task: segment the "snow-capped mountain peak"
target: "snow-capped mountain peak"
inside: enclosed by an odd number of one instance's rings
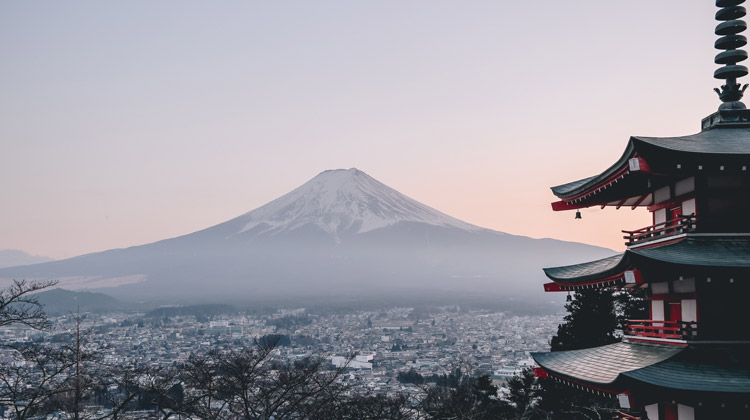
[[[356,168],[325,171],[291,192],[259,208],[240,216],[246,223],[239,233],[251,230],[271,234],[298,229],[303,226],[312,224],[335,236],[344,232],[351,234],[362,233],[403,222],[420,222],[438,226],[451,227],[472,231],[483,229],[456,219],[416,201],[383,184]]]

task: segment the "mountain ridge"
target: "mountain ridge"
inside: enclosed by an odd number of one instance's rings
[[[418,221],[431,224],[456,227],[468,230],[479,230],[483,228],[467,223],[418,202],[388,186],[383,184],[356,168],[324,171],[294,190],[260,207],[237,217],[247,223],[237,234],[241,234],[260,226],[266,225],[262,232],[276,232],[295,229],[311,222],[334,236],[339,232],[362,233],[394,224],[400,221]]]
[[[539,296],[543,279],[542,267],[569,264],[612,255],[615,251],[583,244],[512,235],[480,227],[461,221],[418,202],[379,182],[363,172],[353,169],[324,171],[294,190],[263,206],[222,223],[185,235],[148,244],[84,255],[65,260],[0,270],[0,278],[56,278],[63,287],[104,291],[117,298],[128,297],[139,299],[156,296],[188,299],[220,295],[234,298],[291,295],[305,296],[344,293],[398,293],[405,290],[425,290],[464,291]]]
[[[0,268],[19,266],[26,265],[35,264],[44,262],[53,261],[53,259],[45,256],[32,255],[24,251],[16,249],[4,249],[0,251]]]

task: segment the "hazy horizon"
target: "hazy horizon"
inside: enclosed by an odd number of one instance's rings
[[[587,243],[618,250],[623,248],[620,231],[650,224],[647,211],[586,209],[578,222],[572,212],[552,213],[549,187],[600,173],[620,156],[630,135],[673,136],[698,132],[700,120],[720,105],[712,89],[721,84],[713,79],[714,3],[671,1],[605,4],[588,0],[580,2],[352,2],[224,3],[220,6],[196,1],[105,3],[86,1],[59,3],[5,3],[0,6],[0,48],[6,63],[0,70],[0,137],[4,153],[0,157],[0,176],[6,181],[0,219],[0,249],[16,249],[57,259],[153,242],[194,232],[246,213],[296,188],[323,170],[355,167],[420,202],[468,223],[512,234]]]

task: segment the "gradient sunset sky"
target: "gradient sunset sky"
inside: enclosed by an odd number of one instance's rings
[[[0,12],[0,246],[58,258],[147,243],[196,231],[238,216],[292,190],[325,169],[355,167],[419,201],[469,223],[514,234],[563,239],[622,249],[621,229],[635,229],[651,223],[646,210],[588,209],[577,222],[572,212],[552,213],[550,187],[599,173],[619,158],[630,135],[673,136],[699,132],[700,119],[716,110],[720,102],[712,89],[721,83],[713,78],[714,2],[693,0],[415,1],[174,1],[97,1],[1,2]]]

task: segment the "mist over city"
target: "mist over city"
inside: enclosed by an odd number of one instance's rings
[[[6,2],[0,5],[0,193],[0,420],[124,419],[303,420],[684,420],[750,417],[750,311],[745,304],[750,277],[750,113],[742,101],[747,73],[744,0],[630,2],[382,1],[201,2],[196,0],[108,3],[78,0],[52,3]]]

